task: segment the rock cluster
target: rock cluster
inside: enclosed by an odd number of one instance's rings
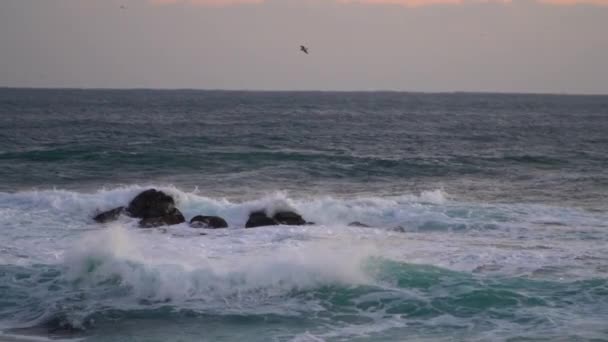
[[[173,197],[155,189],[150,189],[140,193],[134,198],[130,202],[127,206],[122,206],[100,213],[92,218],[99,223],[106,223],[116,220],[122,215],[139,219],[139,226],[142,228],[150,228],[180,224],[186,222],[185,217],[176,206]],[[305,220],[302,216],[293,211],[286,210],[270,213],[266,210],[259,210],[250,213],[244,228],[253,228],[257,227],[283,225],[296,226],[314,224]],[[189,225],[194,228],[215,229],[228,228],[228,224],[225,219],[217,216],[211,216],[199,215],[194,217],[189,221]],[[369,228],[372,226],[356,221],[347,224],[351,227]],[[405,228],[398,226],[389,230],[399,232],[406,232]]]
[[[101,223],[106,223],[116,220],[122,215],[135,218],[139,218],[139,226],[142,228],[150,228],[162,226],[180,224],[186,221],[183,215],[175,205],[173,197],[155,189],[149,189],[138,194],[126,207],[122,206],[100,213],[93,217],[94,221]],[[300,215],[292,211],[283,211],[275,213],[272,217],[267,216],[266,211],[257,211],[250,214],[249,218],[246,224],[246,228],[277,225],[303,225],[311,223],[305,221]],[[189,223],[191,227],[195,228],[216,229],[227,228],[228,224],[225,219],[215,216],[209,216],[199,215],[192,218]]]

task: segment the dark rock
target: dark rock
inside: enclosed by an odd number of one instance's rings
[[[366,224],[362,223],[358,221],[355,221],[348,224],[349,227],[355,227],[370,228],[370,226]]]
[[[255,212],[251,213],[245,227],[247,228],[251,228],[263,226],[267,226],[278,225],[279,223],[275,220],[272,218],[268,217],[264,211],[257,211],[259,212]]]
[[[168,225],[174,225],[179,224],[185,222],[185,219],[181,212],[178,209],[174,208],[172,212],[166,215],[157,217],[146,217],[139,221],[139,226],[142,228],[151,228]]]
[[[113,221],[117,220],[120,215],[126,213],[125,208],[121,206],[116,208],[99,214],[94,217],[93,220],[99,223],[104,223]]]
[[[274,215],[273,218],[276,221],[280,224],[287,225],[305,225],[306,221],[298,214],[294,212],[289,211],[285,211],[283,212],[279,212]]]
[[[308,224],[302,217],[302,216],[296,213],[291,211],[287,211],[277,212],[272,218],[267,215],[265,211],[258,211],[250,214],[249,218],[246,224],[246,228],[250,228],[263,226],[280,225],[304,225]]]
[[[170,196],[160,191],[153,189],[149,189],[138,194],[129,204],[127,208],[119,207],[106,212],[101,213],[92,218],[97,222],[102,223],[116,220],[122,213],[136,218],[140,218],[139,225],[145,228],[179,224],[185,222],[185,219],[181,212],[175,207],[174,199]]]
[[[223,218],[215,216],[204,216],[200,215],[196,216],[190,220],[190,226],[194,228],[203,228],[212,229],[227,228],[228,226],[227,222]]]
[[[396,232],[405,233],[406,231],[406,229],[404,227],[400,226],[396,226],[391,229],[391,231]]]
[[[137,195],[130,203],[126,210],[130,216],[138,218],[148,219],[149,218],[158,218],[172,215],[176,209],[174,199],[170,196],[161,191],[158,191],[154,189],[149,189]]]

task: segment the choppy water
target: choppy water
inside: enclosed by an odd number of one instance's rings
[[[453,341],[608,340],[608,140],[608,96],[361,93],[274,93],[119,90],[28,90],[0,89],[0,336],[0,340],[81,339],[88,341],[397,341]],[[202,232],[182,225],[164,229],[140,230],[133,219],[123,218],[114,224],[100,225],[91,222],[93,213],[127,203],[133,196],[152,186],[172,194],[187,218],[200,214],[220,215],[228,221],[230,229]],[[242,229],[252,209],[293,207],[315,226]],[[374,228],[347,227],[351,221],[365,222]],[[67,325],[82,329],[67,332]]]

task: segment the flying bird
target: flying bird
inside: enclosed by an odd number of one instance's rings
[[[121,4],[120,9],[125,10],[126,8],[126,6],[122,5]]]
[[[301,44],[300,49],[301,51],[306,54],[309,54],[308,49],[308,48],[302,45]]]

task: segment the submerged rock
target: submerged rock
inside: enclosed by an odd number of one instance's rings
[[[369,228],[372,227],[368,225],[360,222],[359,221],[355,221],[348,224],[349,227],[356,227]]]
[[[404,233],[406,232],[406,229],[402,226],[396,226],[391,229],[391,231],[395,232]]]
[[[105,212],[98,214],[94,217],[93,218],[94,221],[100,223],[105,223],[117,220],[120,215],[122,214],[126,214],[125,207],[121,206]]]
[[[21,334],[28,336],[30,335],[34,336],[39,335],[43,336],[46,335],[50,335],[55,338],[60,337],[65,337],[67,338],[81,335],[87,331],[85,330],[92,328],[92,321],[88,319],[79,322],[69,318],[67,314],[62,313],[58,313],[42,321],[42,322],[35,326],[27,328],[23,328],[11,329],[11,332]]]
[[[355,221],[350,223],[346,226],[352,227],[367,228],[373,228],[372,226],[362,223],[358,221]],[[394,232],[405,233],[406,229],[402,226],[396,226],[394,227],[384,227],[383,229]]]
[[[227,228],[228,226],[227,222],[223,218],[215,216],[206,216],[198,215],[190,220],[190,226],[194,228],[218,229],[223,228]]]
[[[147,219],[148,218],[158,218],[173,214],[175,209],[175,203],[173,198],[161,191],[157,191],[156,189],[149,189],[137,195],[129,204],[126,210],[132,217]]]
[[[269,226],[276,225],[280,224],[277,221],[272,218],[268,217],[264,211],[259,211],[255,212],[252,212],[250,215],[245,227],[247,228],[251,228],[265,226]]]
[[[139,221],[139,226],[142,228],[151,228],[163,226],[168,225],[174,225],[184,223],[185,219],[182,213],[175,207],[171,213],[163,216],[157,217],[146,217]]]

